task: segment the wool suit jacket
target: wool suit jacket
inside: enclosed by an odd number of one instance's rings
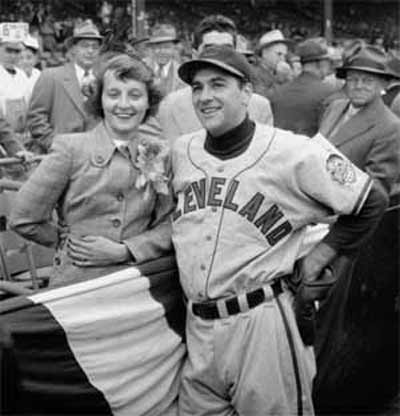
[[[335,87],[323,82],[320,78],[313,74],[308,72],[304,72],[291,82],[278,86],[270,98],[274,120],[274,125],[279,128],[292,131],[295,133],[306,135],[310,137],[314,136],[318,131],[319,125],[324,109],[323,101],[335,91]]]
[[[191,89],[189,86],[173,92],[166,96],[161,103],[159,109],[157,116],[162,131],[162,135],[172,143],[181,135],[194,132],[202,128],[201,123],[196,114],[192,102],[192,96]],[[252,94],[249,103],[248,109],[249,117],[254,121],[264,124],[273,125],[273,118],[270,104],[268,99],[257,94]]]
[[[85,109],[84,100],[76,74],[74,64],[70,62],[60,67],[45,69],[42,73],[35,85],[30,102],[27,118],[27,124],[32,137],[33,149],[46,153],[50,147],[54,135],[60,134],[86,131],[93,127],[98,121]]]
[[[103,122],[88,132],[56,136],[50,152],[40,164],[18,192],[10,221],[11,227],[22,236],[45,246],[56,246],[57,250],[54,261],[54,271],[51,286],[97,277],[113,271],[112,267],[78,267],[74,265],[68,255],[65,243],[65,234],[74,236],[97,235],[125,244],[137,262],[154,259],[171,249],[171,243],[169,215],[173,207],[172,196],[156,193],[152,187],[148,196],[143,189],[139,189],[134,185],[139,172],[135,165],[138,140],[131,141],[128,154],[118,149],[106,131]],[[58,224],[53,221],[52,213],[56,207]],[[59,234],[61,224],[63,239]]]
[[[348,109],[350,104],[349,99],[339,99],[332,102],[325,112],[320,125],[320,133],[326,137],[345,155],[357,166],[379,182],[388,193],[391,187],[399,178],[400,160],[399,156],[400,136],[400,121],[384,104],[380,96],[378,98],[358,111],[354,116],[349,119],[335,132],[334,131],[336,125]]]

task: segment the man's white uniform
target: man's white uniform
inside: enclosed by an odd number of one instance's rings
[[[226,160],[214,157],[204,149],[206,131],[202,130],[179,138],[173,147],[173,186],[177,199],[177,206],[173,218],[173,235],[182,286],[188,301],[187,336],[189,355],[184,368],[180,404],[182,415],[232,415],[237,413],[244,416],[261,415],[275,415],[312,414],[311,387],[315,369],[312,349],[305,347],[300,337],[294,318],[291,295],[281,283],[282,277],[291,273],[298,256],[306,225],[323,221],[335,214],[358,213],[371,187],[371,179],[354,166],[330,144],[322,138],[314,140],[257,123],[255,133],[248,149],[239,156]],[[193,312],[199,304],[216,299],[219,319],[204,319]],[[266,300],[249,310],[250,299],[244,294],[261,288]],[[232,297],[238,297],[233,301],[226,300]]]

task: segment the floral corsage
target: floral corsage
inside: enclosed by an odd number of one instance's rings
[[[140,172],[135,183],[136,189],[145,189],[145,198],[150,197],[150,190],[152,189],[157,193],[168,195],[168,176],[166,172],[166,161],[168,154],[168,144],[159,139],[151,138],[141,138],[138,145],[135,165]]]

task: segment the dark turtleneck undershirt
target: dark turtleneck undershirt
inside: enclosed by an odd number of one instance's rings
[[[214,156],[222,160],[226,160],[238,156],[246,151],[250,144],[254,134],[255,128],[255,124],[247,115],[242,123],[220,136],[216,137],[211,136],[208,131],[207,134],[204,146],[205,150]]]

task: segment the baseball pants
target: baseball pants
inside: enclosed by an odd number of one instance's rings
[[[305,347],[300,337],[294,318],[291,294],[285,291],[277,299],[273,298],[246,312],[220,319],[204,320],[196,316],[189,310],[186,323],[188,355],[183,369],[181,390],[179,400],[179,415],[184,416],[204,415],[225,416],[237,415],[248,416],[270,416],[313,415],[314,411],[311,397],[312,381],[315,374],[315,359],[312,347]]]

